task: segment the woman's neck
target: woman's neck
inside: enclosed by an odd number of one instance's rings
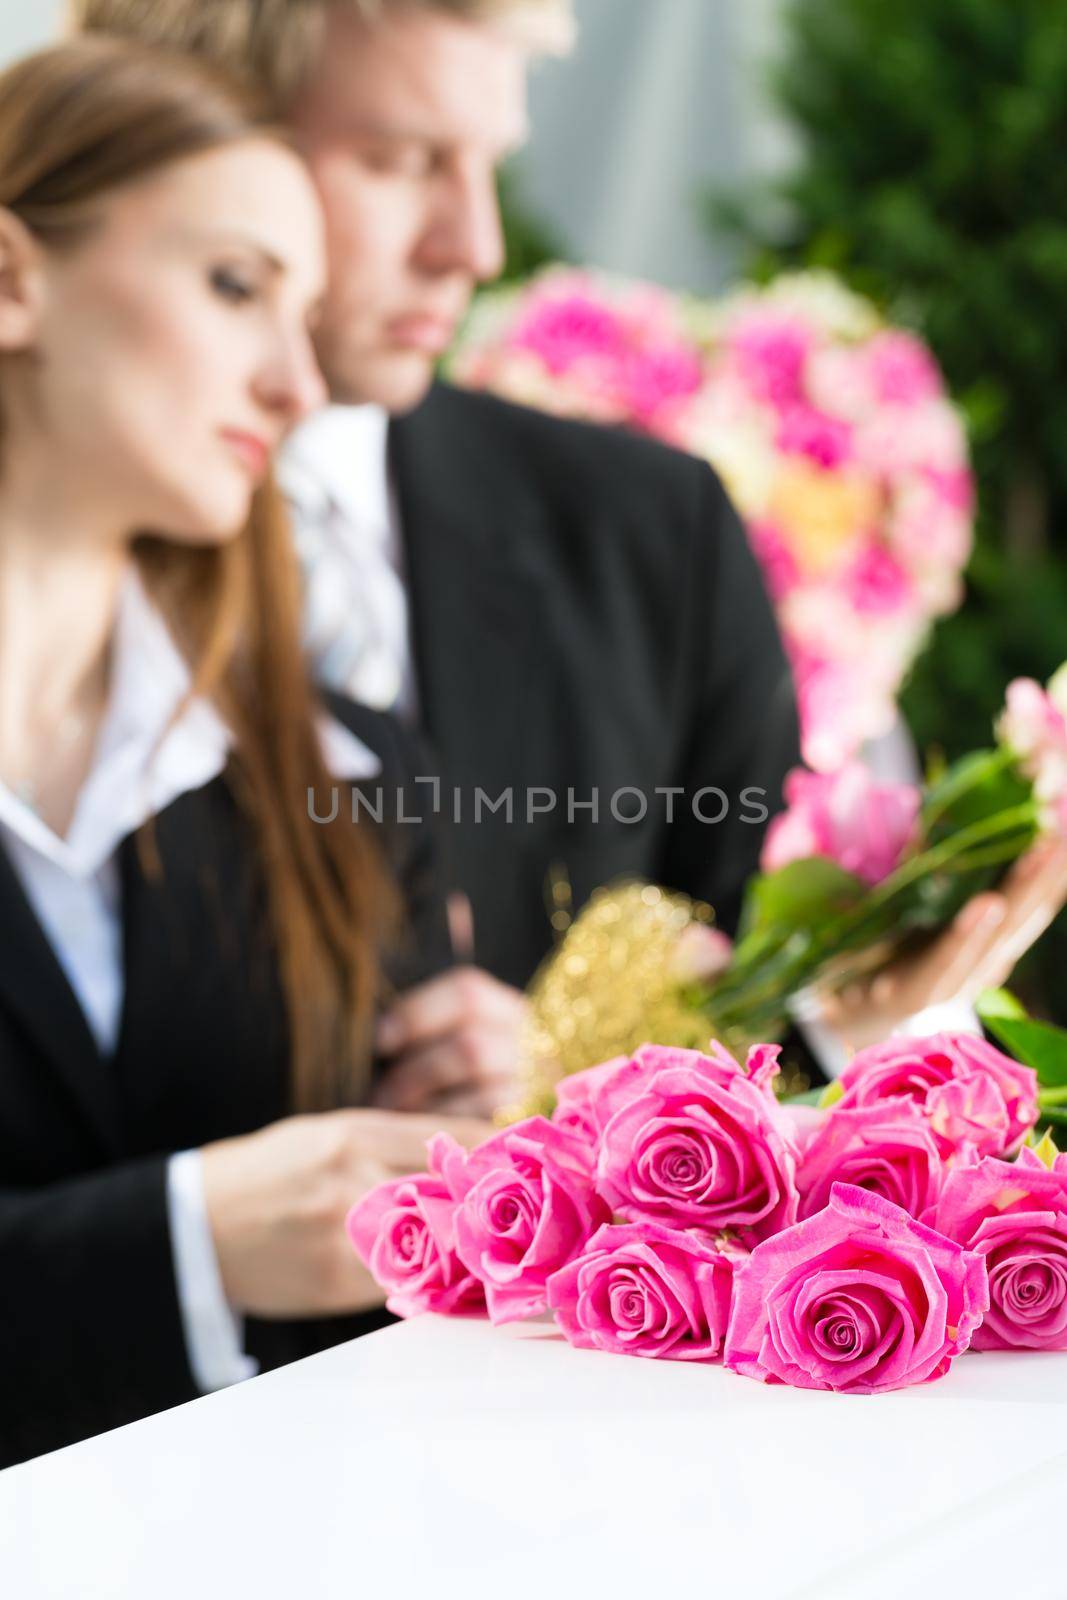
[[[31,515],[24,499],[4,491],[0,496],[0,779],[25,794],[50,793],[49,820],[68,821],[90,761],[95,734],[107,700],[109,651],[121,586],[130,561],[128,546],[121,539],[101,537],[100,531],[64,516],[61,526],[52,515]]]

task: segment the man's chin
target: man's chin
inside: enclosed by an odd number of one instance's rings
[[[326,373],[333,402],[339,404],[375,404],[393,414],[400,414],[414,409],[426,396],[435,375],[435,362],[423,353],[404,350],[389,352],[340,364],[335,368],[331,363]]]

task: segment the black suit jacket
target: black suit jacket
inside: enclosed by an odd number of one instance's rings
[[[762,579],[737,516],[708,465],[631,434],[555,418],[439,384],[417,410],[393,423],[389,443],[409,567],[413,640],[424,728],[443,773],[452,874],[473,903],[477,961],[507,981],[523,986],[552,942],[544,889],[553,866],[569,879],[576,909],[598,885],[627,874],[643,876],[711,901],[726,930],[735,926],[744,882],[756,866],[763,828],[741,819],[755,813],[741,801],[745,788],[763,788],[771,813],[780,806],[782,776],[800,758],[792,681]],[[731,802],[727,818],[714,826],[696,819],[692,801],[708,785],[723,790]],[[611,799],[628,786],[648,796],[648,814],[634,825],[611,816]],[[514,821],[502,811],[471,820],[477,787],[493,798],[513,790]],[[525,821],[530,790],[554,793],[556,808]],[[567,803],[588,801],[599,790],[599,819]],[[672,822],[657,789],[677,789]],[[697,800],[706,817],[722,809],[715,795]],[[617,803],[619,813],[640,809],[632,795]],[[458,787],[462,820],[453,821]]]
[[[186,1356],[174,1281],[166,1209],[166,1162],[172,1152],[252,1131],[286,1114],[288,1037],[261,882],[243,820],[222,777],[177,799],[156,820],[163,881],[144,876],[133,838],[121,847],[126,997],[116,1055],[105,1060],[2,848],[0,855],[0,1434],[0,1467],[196,1396]],[[401,980],[428,976],[450,964],[450,950],[428,828],[382,826],[406,893],[411,918],[407,948],[398,954]],[[246,1346],[266,1368],[365,1330],[375,1319],[332,1319],[310,1322],[247,1322]],[[382,759],[385,786],[408,783],[415,767],[408,743],[390,720],[331,695],[330,706]]]

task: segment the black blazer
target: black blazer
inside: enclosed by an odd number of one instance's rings
[[[180,797],[156,819],[163,884],[143,875],[133,838],[121,847],[126,996],[116,1055],[105,1060],[2,848],[0,852],[0,1443],[0,1467],[189,1399],[198,1393],[188,1368],[174,1281],[166,1209],[165,1173],[169,1153],[251,1131],[287,1114],[287,1030],[260,882],[242,818],[222,777]],[[451,959],[429,828],[383,826],[383,834],[404,886],[410,911],[410,938],[399,958],[400,978],[414,981],[446,967]],[[246,1346],[266,1368],[365,1330],[375,1319],[332,1319],[310,1322],[246,1323]],[[415,765],[407,740],[389,719],[330,695],[330,708],[382,758],[384,785],[407,783]]]
[[[577,908],[600,883],[636,874],[708,899],[729,931],[735,926],[743,884],[756,865],[763,829],[743,820],[742,790],[761,787],[771,813],[780,806],[782,777],[800,759],[793,687],[773,614],[746,536],[716,477],[704,463],[628,433],[555,418],[438,384],[419,408],[392,424],[389,446],[409,569],[413,639],[424,729],[440,765],[452,877],[472,898],[478,963],[522,987],[552,943],[544,889],[551,868],[567,875]],[[691,802],[706,785],[729,795],[730,814],[715,826],[696,820]],[[611,798],[628,786],[648,797],[648,814],[639,824],[617,821],[610,812]],[[476,787],[493,797],[514,790],[513,821],[502,810],[471,820]],[[559,798],[555,809],[525,821],[528,789],[550,790]],[[568,789],[580,804],[599,788],[599,820],[586,809],[567,810]],[[655,788],[676,788],[673,825]],[[713,795],[698,801],[706,817],[722,808]],[[619,811],[640,809],[633,796],[618,800]],[[457,786],[463,815],[453,820]]]

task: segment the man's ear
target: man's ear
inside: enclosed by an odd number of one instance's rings
[[[44,294],[44,264],[42,249],[29,230],[13,212],[0,205],[0,352],[13,352],[30,348],[36,340]]]

